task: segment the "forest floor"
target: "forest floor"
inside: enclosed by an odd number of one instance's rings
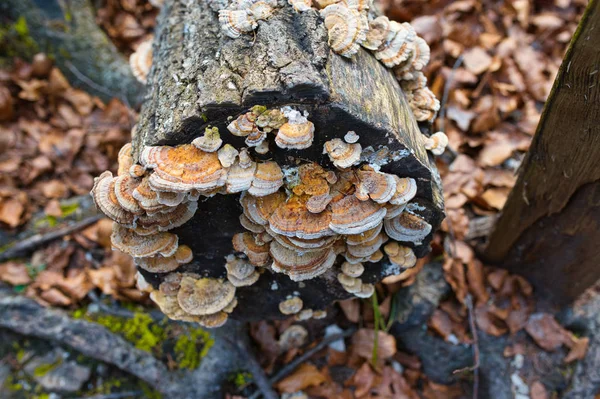
[[[447,133],[451,145],[437,163],[443,180],[447,218],[433,242],[433,252],[408,271],[384,280],[371,300],[352,299],[330,306],[326,319],[298,322],[293,319],[252,323],[249,330],[261,366],[268,376],[283,368],[285,373],[274,386],[285,398],[520,398],[594,398],[599,387],[597,342],[600,338],[595,312],[600,300],[594,288],[569,309],[556,314],[523,278],[482,263],[477,257],[515,181],[517,170],[535,132],[542,108],[586,2],[582,0],[442,1],[383,0],[382,7],[390,18],[410,22],[431,47],[433,56],[426,72],[430,86],[444,105],[435,127]],[[135,288],[135,268],[130,258],[110,248],[111,222],[98,216],[88,196],[95,176],[108,169],[115,171],[117,152],[129,139],[138,114],[117,98],[105,103],[80,88],[74,88],[46,55],[39,54],[32,60],[12,59],[0,72],[0,281],[0,318],[21,306],[11,298],[30,297],[29,312],[36,306],[61,309],[67,323],[96,323],[125,339],[131,348],[160,361],[169,372],[195,369],[214,341],[201,329],[170,322],[153,313],[149,298]],[[0,320],[0,368],[0,398],[160,398],[160,388],[147,383],[133,371],[101,357],[75,351],[68,341],[42,333],[18,335],[12,323]],[[151,33],[158,10],[144,0],[106,0],[97,11],[97,22],[126,57]],[[228,378],[229,399],[255,397],[252,374],[242,366]],[[9,243],[59,230],[59,239],[35,244],[17,256],[4,256],[12,250]],[[341,331],[348,337],[322,345],[318,344]],[[303,359],[298,367],[284,367]]]

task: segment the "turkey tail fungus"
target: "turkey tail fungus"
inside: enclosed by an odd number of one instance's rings
[[[235,1],[222,10],[218,2],[174,0],[164,3],[153,47],[153,64],[145,78],[150,89],[131,143],[121,151],[118,177],[106,172],[96,179],[92,195],[99,209],[114,221],[113,247],[133,256],[139,269],[138,282],[169,318],[196,322],[207,327],[221,326],[229,317],[241,320],[280,318],[293,314],[298,320],[325,316],[324,308],[337,299],[372,296],[375,282],[414,266],[417,258],[427,254],[432,236],[444,217],[441,187],[433,156],[443,152],[448,140],[442,132],[428,137],[439,104],[421,71],[429,59],[429,48],[408,23],[397,23],[377,14],[368,1],[320,2],[318,9],[303,1]]]

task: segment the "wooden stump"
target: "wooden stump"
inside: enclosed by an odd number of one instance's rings
[[[598,47],[600,32],[597,28],[600,23],[600,1],[591,0],[563,62],[544,110],[530,150],[521,167],[519,178],[508,199],[501,216],[490,238],[485,254],[490,261],[507,267],[530,278],[542,296],[546,295],[556,304],[563,305],[569,303],[600,278],[598,242],[600,238],[600,124],[600,85],[598,79],[600,72],[600,51]]]
[[[372,154],[368,161],[381,164],[381,171],[418,180],[418,193],[413,201],[415,211],[434,227],[422,244],[413,248],[418,257],[429,252],[429,242],[444,216],[440,179],[432,159],[424,149],[422,133],[393,74],[363,48],[350,60],[331,52],[327,43],[327,32],[316,10],[297,13],[284,1],[280,1],[274,14],[266,21],[261,21],[255,34],[232,39],[223,35],[219,26],[216,2],[175,0],[166,3],[159,20],[154,43],[154,63],[148,79],[149,97],[142,110],[133,143],[134,158],[138,158],[144,146],[184,144],[203,134],[206,127],[218,127],[223,141],[239,148],[245,146],[242,138],[229,134],[226,128],[230,121],[257,105],[273,108],[288,105],[307,112],[315,127],[315,138],[311,147],[304,150],[283,150],[271,145],[271,151],[263,156],[252,152],[253,158],[274,160],[283,166],[312,160],[329,169],[334,169],[323,149],[324,143],[333,138],[341,138],[350,130],[359,134],[361,147]],[[242,211],[238,195],[217,196],[200,201],[198,213],[190,222],[172,232],[178,235],[180,243],[191,246],[195,260],[177,270],[216,277],[224,277],[224,257],[233,252],[231,239],[234,234],[244,231],[238,220]],[[306,282],[294,282],[285,275],[266,271],[254,285],[237,289],[238,305],[231,317],[249,320],[279,317],[278,304],[289,295],[298,294],[304,301],[304,308],[322,309],[334,300],[351,296],[337,283],[338,265],[328,273]],[[363,281],[374,282],[395,270],[385,258],[381,262],[367,265]],[[158,274],[143,272],[146,279],[156,287],[163,277]]]

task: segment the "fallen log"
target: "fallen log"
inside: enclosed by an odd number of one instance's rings
[[[253,25],[257,28],[232,40],[222,18],[235,11],[231,5],[219,15],[219,2],[167,1],[159,18],[153,48],[153,64],[147,78],[149,90],[133,139],[132,149],[124,148],[119,176],[101,175],[92,194],[101,208],[120,224],[113,235],[113,246],[134,256],[140,268],[142,283],[162,309],[172,317],[213,325],[222,323],[230,312],[235,319],[254,320],[297,314],[299,318],[320,317],[327,304],[354,294],[368,298],[373,291],[372,283],[412,265],[429,251],[429,244],[444,215],[440,180],[432,157],[425,148],[443,152],[437,136],[431,139],[420,131],[417,117],[426,132],[439,104],[431,93],[428,113],[415,106],[418,89],[429,96],[424,76],[408,61],[408,69],[421,80],[401,83],[374,55],[357,45],[351,59],[334,53],[335,42],[322,20],[326,12],[310,8],[300,13],[286,2],[248,2],[270,7],[268,15]],[[418,58],[414,32],[409,25],[395,24],[394,28],[411,36],[410,60]],[[128,191],[138,202],[110,199],[116,186]],[[206,292],[212,303],[200,309],[196,300]],[[349,11],[354,17],[367,19],[367,11]],[[150,207],[152,195],[157,196],[158,207]],[[395,69],[396,76],[402,76],[403,70]]]

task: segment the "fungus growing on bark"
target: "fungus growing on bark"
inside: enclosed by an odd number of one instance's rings
[[[99,177],[94,179],[94,184],[91,193],[94,202],[100,211],[112,220],[124,226],[133,227],[135,216],[134,214],[124,208],[118,201],[115,191],[115,179],[110,171],[103,172]]]
[[[227,128],[232,134],[236,136],[243,137],[247,136],[258,128],[255,123],[256,115],[252,112],[248,112],[241,115],[228,125]]]
[[[448,144],[448,137],[442,132],[438,132],[429,137],[425,137],[424,145],[426,149],[432,152],[432,154],[439,156],[444,152]]]
[[[379,16],[369,22],[369,31],[367,32],[365,40],[362,44],[362,46],[370,50],[377,50],[381,48],[384,44],[390,41],[393,36],[394,32],[392,31],[391,22],[386,16]]]
[[[283,192],[277,191],[277,192],[261,197],[256,197],[246,192],[242,194],[240,202],[241,202],[244,214],[249,219],[253,222],[260,225],[267,225],[271,216],[280,205],[285,201],[286,197]]]
[[[234,163],[239,153],[232,145],[226,144],[223,148],[219,149],[217,153],[218,158],[223,168],[227,168],[231,167]]]
[[[365,40],[368,29],[368,22],[366,16],[362,14],[359,10],[349,8],[342,4],[338,3],[329,5],[319,12],[324,19],[324,24],[328,31],[329,40],[329,44],[333,51],[345,57],[352,57],[359,49],[361,43]]]
[[[249,166],[243,167],[241,162],[238,162],[232,165],[227,174],[226,185],[226,189],[227,193],[235,193],[247,191],[251,187],[255,172],[256,167],[256,163],[252,162]]]
[[[384,250],[389,259],[392,263],[405,268],[410,268],[415,266],[417,259],[414,253],[411,248],[399,245],[397,242],[390,242],[384,246]]]
[[[248,258],[251,264],[255,266],[265,266],[269,261],[269,245],[259,245],[252,234],[246,232],[244,233],[239,233],[234,235],[232,241],[234,249],[239,252],[243,252]]]
[[[221,186],[225,183],[226,174],[216,154],[202,151],[189,143],[175,147],[164,146],[150,147],[145,147],[139,159],[144,167],[154,169],[149,178],[149,184],[154,190],[172,192],[188,192],[195,189],[206,192]]]
[[[113,247],[136,258],[149,257],[160,255],[167,257],[174,255],[178,247],[178,237],[173,234],[164,232],[141,236],[134,231],[118,224],[114,224],[111,239]]]
[[[234,298],[236,289],[231,283],[219,279],[209,278],[196,278],[188,275],[184,275],[181,280],[179,290],[177,294],[177,300],[182,309],[187,313],[193,315],[210,315],[222,311]]]
[[[270,245],[270,252],[273,259],[273,263],[270,267],[276,272],[286,274],[294,281],[301,281],[311,279],[322,274],[332,267],[336,258],[335,252],[330,248],[325,248],[320,250],[303,253],[286,248],[277,241],[273,241]]]
[[[227,271],[227,278],[232,285],[236,287],[248,286],[254,284],[258,279],[260,275],[256,270],[255,267],[247,262],[232,255],[227,257],[227,261],[225,266]]]
[[[362,281],[358,278],[352,277],[342,273],[337,274],[337,279],[344,289],[346,291],[350,293],[355,294],[361,291],[362,287]]]
[[[288,0],[288,3],[293,7],[295,11],[299,12],[303,12],[308,10],[311,9],[312,4],[312,0]]]
[[[329,226],[335,233],[350,235],[359,234],[374,228],[381,223],[386,213],[386,209],[378,204],[370,200],[364,201],[360,201],[355,195],[349,195],[331,204],[332,216],[331,222]]]
[[[426,236],[430,233],[432,228],[430,224],[420,217],[412,213],[406,211],[396,217],[384,221],[385,230],[388,236],[396,241],[405,242],[410,242],[419,245]]]
[[[357,143],[360,137],[353,131],[348,131],[344,136],[344,141],[347,143],[352,144]]]
[[[364,267],[362,263],[358,263],[352,264],[348,262],[344,262],[341,266],[341,269],[344,274],[348,276],[356,278],[360,277],[363,273],[364,271]]]
[[[365,284],[363,283],[360,290],[358,292],[354,293],[354,295],[360,298],[367,298],[371,297],[374,293],[375,289],[373,284]]]
[[[242,34],[251,32],[258,26],[256,20],[251,15],[249,11],[245,9],[239,10],[226,10],[219,10],[219,20],[223,33],[231,38],[239,38]]]
[[[382,233],[380,233],[371,240],[355,245],[347,245],[347,253],[351,255],[356,258],[367,258],[376,252],[387,239],[387,237]]]
[[[150,257],[138,258],[134,258],[135,264],[146,271],[153,273],[167,273],[176,270],[181,264],[189,263],[192,259],[192,253],[190,248],[184,245],[178,247],[175,253],[171,256],[166,257],[159,255]]]
[[[417,185],[416,181],[412,178],[400,178],[396,176],[395,178],[396,182],[396,192],[390,200],[390,204],[397,205],[404,205],[414,198],[417,192]]]
[[[361,200],[364,201],[368,200],[369,198],[380,204],[390,201],[396,192],[396,178],[394,175],[368,170],[361,170],[356,173],[359,181],[355,195]]]
[[[304,309],[295,315],[295,319],[298,321],[305,321],[311,319],[313,315],[313,313],[312,309]]]
[[[347,143],[338,138],[326,142],[324,146],[324,153],[327,153],[331,161],[337,168],[344,169],[351,167],[359,162],[362,149],[359,143],[351,144]]]
[[[134,53],[132,53],[129,59],[129,63],[133,74],[139,82],[146,84],[148,75],[152,65],[153,57],[152,47],[153,37],[152,37],[139,44],[137,48]]]
[[[150,177],[146,175],[141,181],[139,185],[133,190],[132,196],[137,200],[140,207],[149,214],[153,214],[160,211],[165,210],[168,206],[159,202],[159,198],[158,193],[151,188],[149,181]]]
[[[319,213],[313,213],[309,212],[306,206],[299,197],[293,197],[278,207],[269,219],[269,226],[271,230],[277,234],[305,239],[314,239],[335,234],[329,227],[331,220],[331,212],[326,211]]]
[[[282,125],[279,129],[276,136],[275,141],[278,147],[285,149],[305,149],[311,146],[314,138],[314,124],[308,120],[302,123],[291,123],[289,122]]]
[[[129,172],[130,168],[134,165],[132,154],[132,147],[131,143],[127,143],[119,150],[118,157],[118,170],[117,175],[120,176],[125,174]]]
[[[150,215],[146,214],[139,216],[136,220],[136,228],[149,229],[154,228],[158,231],[167,231],[181,226],[191,219],[194,215],[198,207],[198,203],[194,201],[183,203],[173,208],[169,208],[169,211],[160,212]]]
[[[248,193],[254,196],[261,197],[277,192],[283,184],[283,172],[277,163],[272,161],[258,163],[255,171],[254,178],[248,191]]]
[[[295,314],[301,311],[303,307],[303,302],[300,297],[294,296],[283,301],[279,303],[279,309],[282,314],[286,315],[290,315]]]
[[[381,47],[374,51],[375,57],[383,63],[387,68],[392,68],[405,62],[412,56],[414,49],[414,42],[417,36],[411,25],[407,23],[398,23],[394,21],[390,21],[390,28],[394,35],[392,39],[384,43]]]
[[[198,137],[192,141],[192,145],[196,146],[199,149],[206,152],[216,152],[220,147],[223,142],[220,136],[218,128],[206,128],[203,136]]]

